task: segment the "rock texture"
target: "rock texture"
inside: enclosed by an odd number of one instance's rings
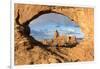
[[[15,20],[14,24],[15,40],[15,60],[15,65],[31,64],[35,64],[54,63],[71,62],[84,61],[92,61],[94,58],[94,17],[94,10],[93,8],[89,8],[73,7],[56,6],[34,5],[24,4],[15,4],[14,14]],[[71,48],[56,48],[52,47],[40,46],[42,44],[40,43],[33,38],[35,37],[30,36],[30,29],[28,25],[29,24],[31,20],[35,19],[41,15],[44,14],[49,13],[52,12],[60,14],[67,16],[73,21],[75,21],[75,23],[78,23],[85,35],[83,40],[75,47]]]

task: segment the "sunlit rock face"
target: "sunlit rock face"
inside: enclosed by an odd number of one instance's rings
[[[73,21],[72,21],[66,16],[60,14],[54,13],[47,13],[49,14],[45,14],[41,15],[37,18],[30,22],[29,26],[31,31],[30,35],[34,37],[35,39],[39,40],[43,40],[48,39],[49,40],[54,38],[54,32],[57,31],[58,31],[58,32],[61,37],[62,33],[64,36],[75,36],[77,38],[84,38],[84,34],[81,30],[79,26],[80,25],[78,25]]]
[[[14,30],[15,34],[14,43],[15,43],[14,50],[15,48],[14,53],[15,56],[14,63],[16,65],[39,64],[48,63],[46,64],[55,63],[71,62],[88,61],[93,61],[94,59],[94,10],[93,8],[75,7],[58,6],[54,6],[40,5],[24,4],[18,4],[18,3],[14,5],[14,19],[15,17],[14,26],[15,27]],[[65,48],[65,47],[58,49],[54,49],[52,46],[48,51],[48,48],[41,47],[37,45],[36,46],[32,40],[36,41],[30,36],[32,34],[25,34],[26,32],[26,30],[31,30],[28,28],[30,23],[31,25],[31,19],[34,20],[35,20],[36,15],[39,15],[40,17],[40,11],[43,12],[48,13],[47,10],[51,10],[49,11],[52,12],[60,13],[66,16],[66,17],[68,16],[71,20],[75,21],[75,24],[79,25],[81,29],[84,34],[84,38],[78,45],[73,48]],[[48,42],[44,40],[44,44],[48,44]],[[52,44],[52,39],[51,41],[51,46]],[[19,17],[18,18],[18,13],[19,13]],[[57,20],[59,19],[53,18]],[[67,39],[70,37],[66,37]],[[23,32],[24,34],[20,33]],[[58,32],[60,32],[59,29]],[[17,17],[18,19],[16,20]],[[60,36],[62,36],[61,34]],[[67,41],[69,41],[68,39]]]

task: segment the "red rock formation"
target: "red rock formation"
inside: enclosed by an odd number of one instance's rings
[[[62,62],[77,61],[75,60],[80,61],[92,61],[94,58],[94,9],[92,8],[73,7],[54,6],[47,6],[37,5],[21,4],[15,4],[14,9],[15,18],[17,17],[18,13],[17,13],[19,9],[19,19],[17,22],[15,19],[15,25],[14,23],[15,29],[14,27],[15,37],[15,50],[14,55],[15,53],[15,60],[14,58],[15,65],[28,64],[33,64],[50,63]],[[85,35],[84,36],[84,40],[77,45],[76,47],[72,48],[63,48],[59,49],[59,52],[57,49],[53,48],[49,49],[49,50],[34,44],[34,42],[28,37],[26,36],[29,36],[29,33],[26,34],[26,28],[32,19],[34,19],[41,15],[47,13],[51,13],[49,12],[53,12],[61,14],[67,16],[74,21],[76,22],[74,23],[80,24],[78,25],[82,28],[81,29]],[[66,37],[65,41],[67,42],[69,41],[68,37]],[[31,49],[29,50],[27,50],[27,47],[30,47],[31,45]],[[17,27],[17,23],[19,22],[19,24]],[[25,34],[21,34],[22,31]],[[18,27],[20,28],[22,29],[18,29]],[[60,39],[59,37],[59,41],[60,43]],[[87,37],[88,35],[88,39]],[[74,40],[73,38],[72,40]],[[54,40],[53,42],[55,42]]]
[[[72,44],[77,43],[76,37],[74,36],[67,36],[69,35],[66,36],[63,34],[60,36],[58,31],[57,30],[54,34],[54,38],[52,44],[53,42],[53,46],[65,46],[66,43]]]

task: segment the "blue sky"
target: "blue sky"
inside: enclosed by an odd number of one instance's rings
[[[45,39],[52,39],[54,35],[54,32],[57,30],[61,36],[62,32],[64,35],[74,35],[78,38],[83,38],[84,36],[84,35],[81,30],[79,26],[72,21],[67,17],[63,15],[54,13],[50,13],[48,14],[44,14],[40,16],[36,19],[32,21],[31,22],[29,25],[31,32],[31,34],[29,35],[31,35],[35,38],[40,40]]]

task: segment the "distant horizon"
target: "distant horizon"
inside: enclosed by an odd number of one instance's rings
[[[44,40],[45,39],[52,39],[54,35],[54,32],[57,30],[61,36],[62,34],[67,35],[73,35],[77,37],[78,38],[84,38],[84,34],[81,30],[79,26],[80,25],[78,25],[74,22],[72,21],[66,16],[60,14],[54,13],[50,13],[48,14],[44,14],[40,16],[36,19],[32,21],[31,22],[29,25],[31,32],[31,34],[30,35],[34,37],[36,39]]]

